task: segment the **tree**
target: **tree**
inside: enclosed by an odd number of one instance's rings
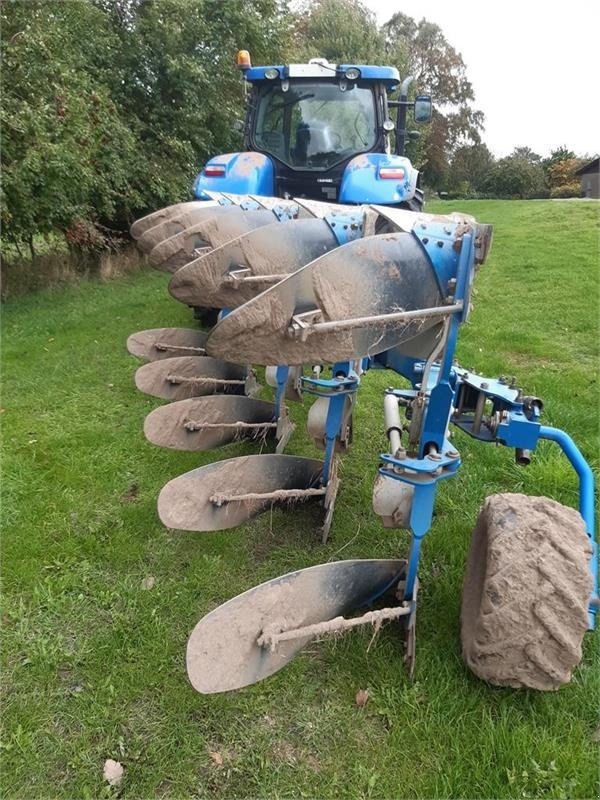
[[[2,24],[2,104],[1,108],[3,180],[2,185],[2,219],[5,236],[10,240],[28,242],[33,254],[33,236],[57,230],[66,232],[74,220],[93,215],[107,219],[122,215],[136,200],[127,179],[131,161],[135,159],[135,138],[117,109],[106,86],[99,85],[90,76],[86,68],[94,47],[110,49],[111,41],[101,13],[88,3],[75,0],[69,3],[51,2],[3,2],[0,8]]]
[[[404,75],[411,74],[415,79],[414,87],[420,92],[432,94],[436,109],[422,146],[425,153],[424,176],[428,183],[434,186],[440,186],[447,176],[450,158],[460,143],[479,143],[481,129],[483,125],[483,114],[472,106],[474,95],[472,86],[466,75],[466,68],[461,55],[448,42],[439,26],[424,19],[418,22],[403,13],[396,13],[383,27],[388,57],[402,65]]]
[[[530,147],[526,146],[519,146],[514,148],[513,152],[511,155],[515,158],[520,159],[532,164],[542,164],[542,157],[538,154],[533,151]]]
[[[384,50],[384,42],[373,13],[357,0],[314,0],[302,3],[294,15],[294,61],[301,61],[316,57],[322,57],[334,63],[381,63]]]
[[[576,158],[576,154],[564,145],[552,150],[549,157],[543,160],[542,164],[546,174],[554,164],[566,160]]]
[[[486,191],[496,197],[503,198],[519,198],[523,199],[547,196],[544,172],[540,164],[534,163],[517,148],[512,154],[496,162],[491,169],[484,184]]]
[[[548,183],[550,191],[550,197],[556,198],[577,197],[581,194],[581,183],[579,179],[575,174],[576,170],[582,166],[583,161],[575,157],[569,157],[557,161],[551,162],[547,169]]]
[[[449,191],[463,194],[474,195],[485,192],[487,179],[494,164],[494,157],[484,143],[459,146],[454,153],[450,167],[447,186]]]
[[[240,75],[234,64],[235,52],[241,48],[248,49],[256,63],[279,63],[288,48],[290,29],[278,0],[228,0],[226,6],[217,0],[94,0],[109,18],[111,26],[120,43],[116,58],[111,54],[109,63],[105,58],[102,69],[112,72],[115,102],[129,114],[147,170],[139,178],[144,188],[145,211],[164,205],[175,199],[188,196],[194,175],[208,158],[218,153],[239,149],[239,136],[232,128],[232,122],[243,114],[244,92]]]
[[[90,243],[95,225],[127,230],[132,217],[189,196],[192,180],[200,165],[210,156],[240,146],[231,122],[243,112],[244,96],[241,79],[232,62],[237,48],[248,47],[258,62],[279,61],[290,42],[289,24],[280,0],[228,0],[226,6],[216,0],[38,0],[5,0],[0,6],[2,29],[2,103],[1,116],[3,152],[2,218],[5,238],[33,243],[35,236],[57,230],[67,234],[71,243]]]

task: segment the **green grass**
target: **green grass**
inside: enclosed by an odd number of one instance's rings
[[[587,634],[584,658],[571,684],[552,694],[496,689],[475,680],[461,662],[458,620],[463,565],[472,526],[485,495],[501,490],[545,494],[575,506],[577,481],[554,445],[541,444],[529,469],[515,467],[512,452],[455,436],[465,462],[457,477],[439,486],[434,527],[424,542],[415,681],[411,686],[402,670],[399,642],[385,629],[368,651],[369,632],[315,645],[272,678],[240,692],[214,696],[196,695],[187,682],[184,659],[187,636],[198,619],[215,605],[264,580],[287,571],[336,558],[400,556],[406,552],[407,534],[383,529],[371,509],[371,489],[380,451],[385,448],[381,390],[395,380],[391,373],[368,373],[360,389],[352,450],[343,458],[340,489],[330,543],[320,545],[314,512],[273,512],[238,530],[206,535],[168,532],[156,518],[156,497],[165,481],[195,466],[251,450],[240,444],[202,455],[160,450],[147,443],[142,436],[142,419],[158,402],[135,391],[132,378],[137,363],[124,352],[128,333],[160,325],[190,325],[188,310],[167,298],[164,275],[144,271],[108,284],[89,282],[12,301],[4,309],[3,650],[3,794],[23,798],[77,798],[113,796],[101,779],[105,758],[120,760],[126,771],[119,795],[126,798],[337,797],[588,798],[597,794],[596,702],[600,688],[597,637]],[[598,361],[597,208],[593,203],[471,202],[431,205],[432,212],[462,209],[495,226],[494,251],[476,279],[475,309],[459,340],[460,363],[485,374],[514,374],[525,389],[546,399],[545,421],[567,428],[597,468]],[[291,407],[298,426],[287,452],[318,455],[303,430],[308,403]],[[354,694],[367,686],[372,697],[363,709],[355,707]],[[148,575],[157,579],[152,589],[141,588]]]

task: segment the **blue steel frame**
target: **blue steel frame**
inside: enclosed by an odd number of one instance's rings
[[[593,591],[589,608],[589,627],[593,630],[598,599],[598,552],[594,524],[594,478],[592,470],[571,438],[562,430],[540,425],[539,418],[542,405],[533,398],[523,398],[519,390],[503,381],[471,374],[453,365],[458,329],[468,313],[469,298],[474,269],[474,243],[471,235],[464,235],[456,269],[456,287],[454,299],[463,303],[463,313],[452,315],[448,321],[447,336],[440,362],[429,366],[427,386],[420,385],[426,366],[422,361],[404,356],[392,349],[369,360],[369,367],[391,369],[411,381],[412,389],[388,389],[389,393],[408,403],[419,394],[424,395],[425,409],[419,440],[417,457],[399,457],[387,453],[381,454],[380,472],[383,476],[411,485],[414,491],[409,523],[412,536],[405,581],[404,600],[411,602],[412,613],[416,611],[415,590],[422,541],[431,526],[437,482],[455,475],[460,465],[460,455],[445,437],[450,421],[481,441],[496,442],[515,449],[534,450],[540,438],[552,441],[560,446],[577,474],[579,481],[579,509],[593,548],[590,566],[593,577]],[[484,396],[492,405],[492,412],[499,421],[495,428],[484,426],[475,428],[472,418],[457,413],[454,408],[461,389],[465,386]],[[436,253],[437,258],[432,260],[443,285],[453,278],[450,262]],[[436,240],[436,234],[427,238]]]
[[[598,547],[595,535],[593,472],[570,436],[562,430],[540,424],[541,403],[528,402],[516,388],[505,381],[476,375],[453,364],[460,324],[466,320],[474,272],[475,244],[471,234],[463,235],[459,255],[456,259],[455,225],[430,222],[412,231],[431,260],[443,297],[453,285],[454,301],[462,304],[462,311],[448,317],[444,346],[440,361],[427,366],[422,360],[409,357],[394,349],[361,361],[361,370],[375,368],[392,370],[410,381],[412,389],[387,389],[401,401],[411,402],[419,393],[425,405],[417,457],[382,454],[379,472],[386,477],[406,483],[414,487],[409,525],[412,535],[404,585],[404,600],[411,602],[412,613],[416,612],[415,592],[422,540],[431,527],[437,482],[454,476],[461,464],[460,455],[447,439],[448,424],[452,423],[470,435],[482,441],[498,443],[519,450],[534,450],[541,438],[559,444],[577,474],[579,482],[579,507],[592,547],[590,566],[593,578],[593,590],[589,608],[589,628],[594,629],[598,600]],[[325,428],[325,454],[321,482],[324,487],[329,482],[336,445],[342,435],[342,424],[346,397],[357,393],[361,379],[352,360],[333,365],[331,379],[302,376],[302,392],[329,399]],[[465,387],[485,397],[492,405],[492,412],[499,420],[495,428],[485,425],[475,430],[473,418],[455,409],[457,398]],[[340,246],[362,236],[362,216],[350,209],[346,212],[335,211],[325,217]],[[280,365],[276,372],[276,417],[280,417],[290,367]],[[249,211],[259,207],[257,202],[250,199],[240,205]],[[289,217],[289,208],[276,209],[281,220]],[[224,196],[219,202],[226,204],[233,202]],[[427,386],[421,385],[427,372]]]
[[[303,376],[301,380],[303,392],[328,399],[328,409],[325,424],[325,452],[322,479],[322,485],[326,486],[330,478],[336,444],[341,439],[344,410],[348,396],[355,396],[360,383],[360,378],[354,367],[354,362],[347,361],[336,363],[332,368],[333,379],[328,379]]]

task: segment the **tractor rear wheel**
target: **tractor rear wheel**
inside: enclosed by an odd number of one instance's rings
[[[531,497],[520,494],[498,494],[487,498],[481,510],[472,538],[463,588],[461,615],[462,658],[476,675],[489,683],[517,688],[526,687],[541,690],[555,690],[570,680],[572,671],[582,657],[582,641],[588,623],[587,610],[592,584],[589,560],[592,548],[582,519],[577,511],[545,497]]]

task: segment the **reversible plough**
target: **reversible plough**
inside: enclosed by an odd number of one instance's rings
[[[484,505],[474,533],[463,593],[462,618],[463,657],[475,674],[495,684],[550,689],[567,682],[580,658],[583,632],[592,625],[597,596],[592,472],[567,433],[541,424],[542,400],[525,394],[512,380],[489,378],[461,369],[454,361],[458,330],[469,314],[473,277],[491,247],[491,228],[461,214],[439,216],[379,205],[341,205],[307,200],[208,192],[208,199],[171,206],[134,223],[131,233],[154,267],[172,274],[168,289],[174,298],[193,308],[222,309],[212,330],[159,328],[131,335],[128,351],[148,362],[134,376],[139,390],[168,402],[148,414],[143,431],[155,445],[187,451],[211,450],[240,438],[273,443],[274,452],[217,461],[170,480],[159,494],[158,514],[168,528],[203,532],[235,528],[280,502],[291,511],[295,503],[318,502],[323,510],[322,540],[328,536],[339,483],[336,461],[351,441],[353,410],[361,380],[369,369],[387,369],[404,378],[403,387],[385,390],[382,415],[390,448],[379,456],[372,505],[386,527],[407,528],[413,536],[406,560],[350,560],[322,564],[268,581],[215,609],[198,623],[188,642],[187,663],[190,680],[198,692],[220,692],[251,684],[281,669],[310,639],[393,620],[402,632],[405,662],[412,673],[420,546],[431,525],[437,483],[455,475],[462,461],[449,433],[450,423],[478,440],[513,447],[518,464],[527,464],[540,438],[556,441],[576,470],[580,489],[579,513],[548,499],[507,494],[491,496]],[[285,401],[314,398],[308,414],[308,435],[324,452],[322,460],[283,454],[292,430]],[[266,381],[274,387],[273,402],[256,399],[258,387],[253,365],[266,366]]]

